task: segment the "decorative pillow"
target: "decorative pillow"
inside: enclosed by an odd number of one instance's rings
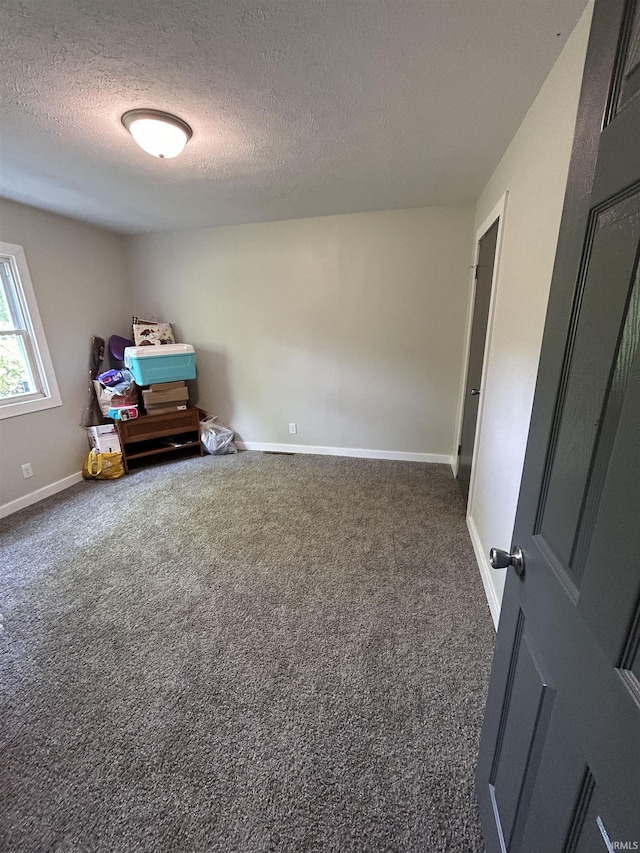
[[[134,317],[132,320],[132,329],[135,346],[142,346],[170,344],[175,343],[175,339],[171,325],[168,323],[161,323],[154,321],[144,320]]]

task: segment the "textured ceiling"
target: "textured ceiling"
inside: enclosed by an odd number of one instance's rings
[[[585,6],[587,0],[270,0],[260,3],[237,0],[0,0],[0,195],[127,232],[220,225],[370,210],[474,202],[509,142]],[[194,136],[179,159],[160,161],[140,151],[119,121],[124,110],[145,106],[177,113],[193,127]]]

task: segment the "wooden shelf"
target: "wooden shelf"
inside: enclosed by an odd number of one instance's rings
[[[197,408],[190,407],[185,410],[157,415],[143,415],[134,420],[116,422],[122,448],[125,471],[129,474],[129,462],[135,461],[163,454],[172,455],[186,450],[190,452],[198,451],[200,456],[204,455],[199,432],[199,414]],[[186,440],[180,444],[172,444],[163,440],[170,436],[184,436]]]

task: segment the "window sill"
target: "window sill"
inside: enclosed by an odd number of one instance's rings
[[[8,418],[32,413],[58,407],[62,405],[62,401],[58,393],[47,397],[43,397],[33,400],[15,402],[2,405],[0,402],[0,420]]]

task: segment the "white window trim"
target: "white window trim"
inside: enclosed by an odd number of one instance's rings
[[[23,247],[19,245],[0,242],[0,254],[13,258],[19,277],[19,282],[25,301],[36,348],[36,360],[41,371],[41,377],[44,384],[43,395],[36,398],[4,403],[0,402],[0,419],[31,413],[61,406],[62,402],[39,311]]]

